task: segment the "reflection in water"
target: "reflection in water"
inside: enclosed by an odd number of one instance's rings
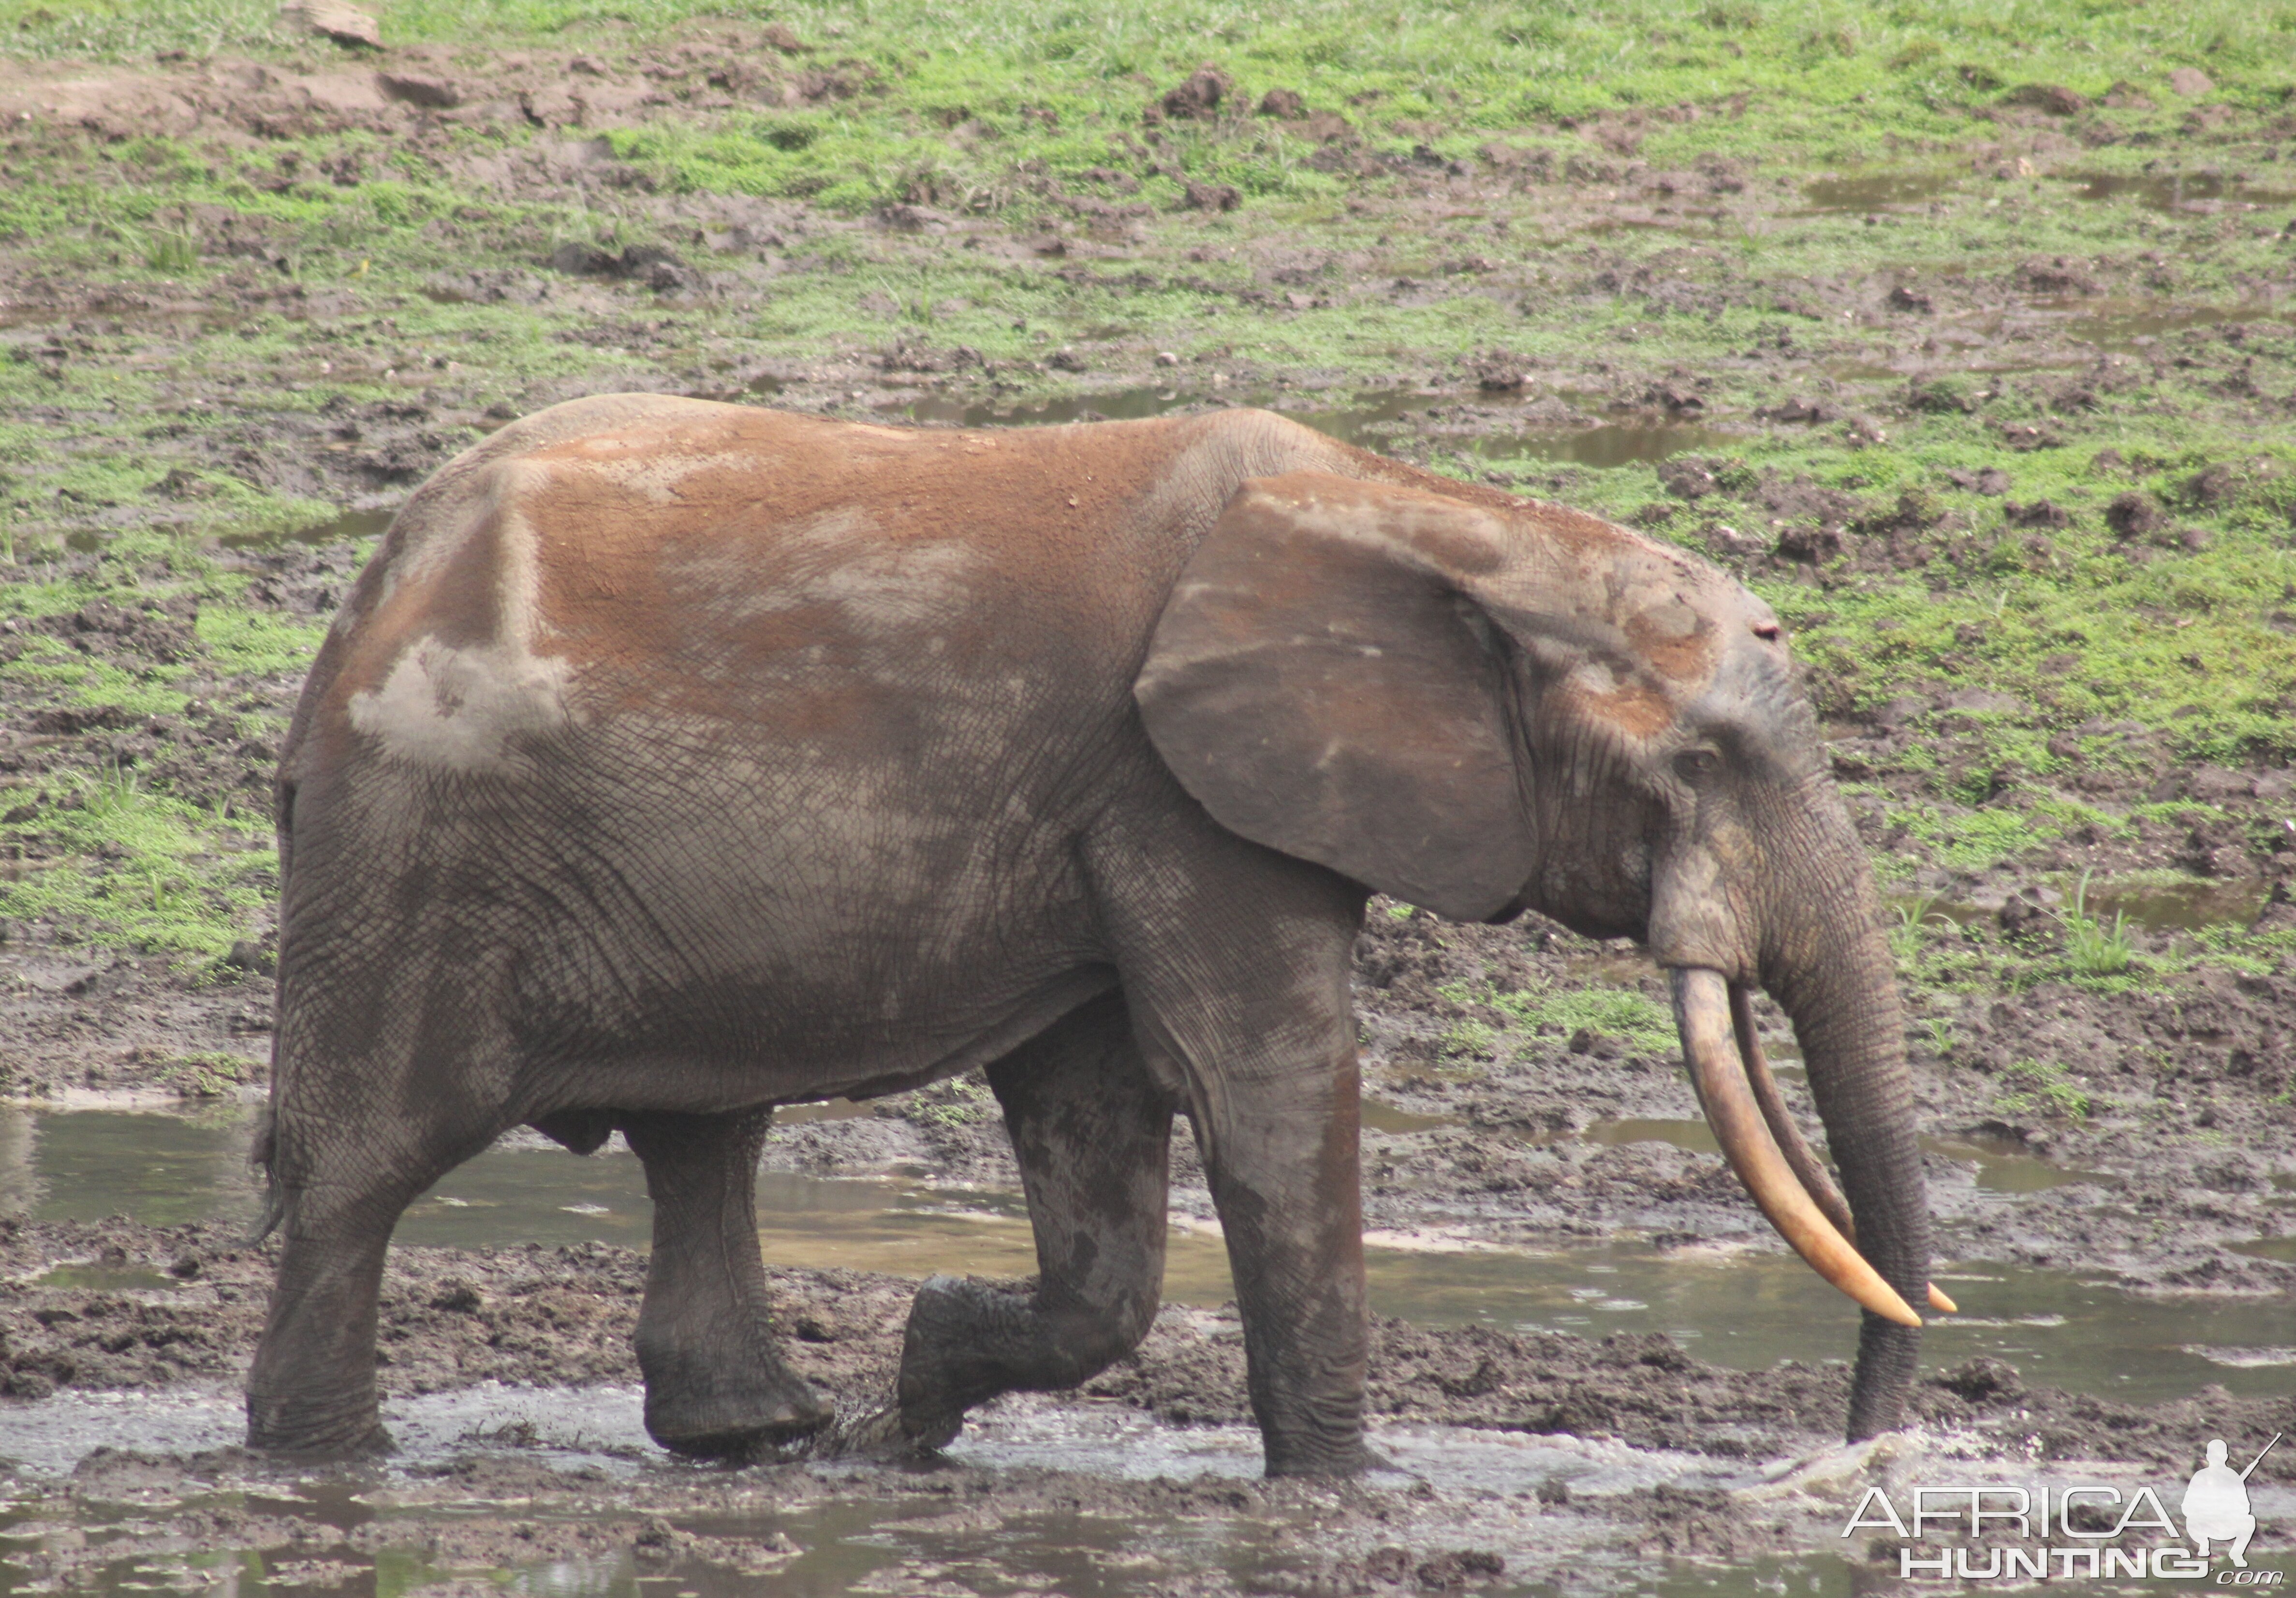
[[[1922,202],[1954,190],[1963,178],[1960,173],[1898,171],[1816,180],[1802,185],[1807,214],[1870,212],[1895,206]]]
[[[1373,1309],[1420,1323],[1585,1332],[1666,1332],[1714,1364],[1754,1370],[1784,1358],[1835,1358],[1849,1348],[1855,1314],[1795,1258],[1778,1251],[1659,1250],[1637,1244],[1536,1252],[1488,1249],[1438,1236],[1406,1240],[1375,1234],[1366,1249]],[[1923,1358],[1941,1367],[1980,1353],[2009,1360],[2032,1381],[2141,1401],[2190,1393],[2213,1380],[2239,1391],[2276,1391],[2288,1373],[2272,1364],[2226,1363],[2202,1351],[2272,1349],[2287,1344],[2285,1301],[2215,1299],[2161,1303],[2058,1272],[1987,1265],[1980,1274],[1945,1277],[1966,1313],[1933,1322]],[[152,1225],[252,1218],[258,1193],[245,1165],[246,1120],[110,1111],[40,1113],[0,1107],[0,1188],[34,1218],[92,1220],[119,1213]],[[766,1170],[758,1182],[763,1251],[776,1265],[863,1268],[919,1279],[936,1271],[1015,1278],[1035,1270],[1034,1243],[1018,1193],[890,1180],[829,1180]],[[395,1236],[402,1243],[471,1248],[603,1242],[644,1250],[652,1222],[640,1163],[618,1143],[588,1159],[528,1143],[499,1145],[459,1168],[409,1209]],[[1234,1296],[1224,1246],[1216,1228],[1181,1221],[1170,1237],[1165,1296],[1174,1302],[1216,1307]],[[1947,1143],[1937,1151],[1976,1164],[1980,1184],[2005,1193],[2095,1178],[2004,1149]],[[1703,1121],[1647,1119],[1599,1122],[1581,1135],[1597,1145],[1657,1140],[1707,1152],[1715,1145]],[[122,1291],[174,1291],[168,1279],[70,1266]]]
[[[1374,1097],[1366,1096],[1361,1101],[1360,1121],[1365,1129],[1392,1135],[1407,1135],[1459,1124],[1456,1117],[1447,1115],[1426,1115],[1406,1110]]]
[[[2159,931],[2200,931],[2215,926],[2250,926],[2264,908],[2269,889],[2259,878],[2224,881],[2194,880],[2171,881],[2105,879],[2088,882],[2082,903],[2087,914],[2110,923],[2117,914],[2131,924]],[[1892,913],[1911,913],[1962,925],[1992,925],[1998,906],[1898,894],[1889,900]],[[2069,904],[2079,883],[2069,878],[2057,885]]]
[[[2092,914],[2109,920],[2116,914],[2150,929],[2195,931],[2219,925],[2249,926],[2263,912],[2268,890],[2258,878],[2228,881],[2194,881],[2117,886],[2110,882],[2092,884],[2083,904]]]
[[[2284,204],[2296,199],[2296,193],[2258,187],[2215,174],[2123,175],[2073,174],[2063,180],[2079,184],[2078,198],[2087,201],[2132,200],[2144,209],[2164,211],[2189,209],[2214,209],[2218,201],[2246,206]]]
[[[2067,337],[2108,349],[2131,349],[2175,333],[2239,322],[2285,322],[2286,310],[2249,306],[2221,307],[2143,301],[2089,304],[2064,319],[2062,325]],[[2064,306],[2047,307],[2062,311]]]
[[[358,540],[379,537],[387,530],[397,513],[396,509],[348,510],[331,519],[308,526],[287,534],[241,535],[225,533],[220,541],[231,548],[275,548],[285,544],[299,544],[316,547],[346,540]]]

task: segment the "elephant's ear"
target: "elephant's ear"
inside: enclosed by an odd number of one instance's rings
[[[1187,791],[1229,831],[1457,920],[1486,920],[1511,906],[1532,872],[1533,840],[1509,709],[1509,674],[1492,628],[1469,594],[1475,577],[1505,562],[1511,529],[1492,512],[1431,493],[1308,472],[1247,481],[1182,572],[1157,627],[1135,691],[1152,743]]]

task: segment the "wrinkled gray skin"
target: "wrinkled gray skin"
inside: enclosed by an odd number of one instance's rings
[[[1869,878],[1769,611],[1714,570],[1592,518],[1425,476],[1260,413],[1006,433],[911,432],[626,395],[562,406],[511,427],[443,469],[401,513],[320,653],[282,763],[279,1020],[266,1160],[285,1250],[247,1398],[253,1446],[331,1455],[379,1446],[373,1354],[379,1272],[403,1206],[506,1129],[528,1122],[584,1151],[623,1128],[656,1202],[651,1274],[637,1338],[650,1430],[673,1450],[732,1455],[820,1428],[831,1406],[783,1364],[770,1331],[751,1201],[758,1146],[775,1103],[886,1094],[982,1065],[1006,1115],[1037,1234],[1041,1279],[1020,1293],[937,1277],[917,1292],[891,1430],[931,1447],[994,1393],[1075,1384],[1136,1345],[1160,1302],[1171,1118],[1189,1118],[1229,1245],[1269,1472],[1344,1473],[1361,1467],[1365,1330],[1349,959],[1368,884],[1458,917],[1503,918],[1529,905],[1586,933],[1643,938],[1660,962],[1766,985],[1792,1014],[1866,1257],[1914,1303],[1926,1278],[1927,1226],[1893,986]],[[1919,1336],[1865,1315],[1850,1436],[1898,1423]]]

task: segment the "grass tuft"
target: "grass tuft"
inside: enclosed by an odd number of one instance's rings
[[[2090,877],[2085,873],[2070,905],[2060,914],[2066,935],[2066,959],[2071,968],[2084,976],[2108,977],[2126,973],[2136,961],[2134,946],[2127,932],[2125,913],[2116,910],[2110,925],[2088,913],[2086,901]]]

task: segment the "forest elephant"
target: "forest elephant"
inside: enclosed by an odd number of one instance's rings
[[[1189,1119],[1234,1266],[1254,1410],[1271,1475],[1361,1469],[1367,1339],[1350,949],[1373,889],[1469,922],[1537,911],[1587,935],[1639,938],[1669,976],[1686,1059],[1729,1159],[1788,1242],[1865,1308],[1847,1429],[1854,1439],[1898,1425],[1915,1373],[1931,1235],[1893,971],[1873,882],[1773,611],[1715,568],[1616,524],[1391,463],[1265,411],[999,431],[895,429],[677,398],[621,395],[564,404],[507,427],[442,468],[399,512],[318,651],[284,751],[276,803],[283,876],[275,1073],[259,1146],[283,1247],[246,1400],[252,1446],[315,1455],[377,1446],[376,1307],[388,1242],[406,1204],[521,1123],[586,1153],[619,1128],[644,1166],[654,1237],[636,1342],[651,1434],[673,1451],[734,1456],[820,1429],[832,1406],[784,1362],[771,1332],[753,1202],[756,1162],[774,1105],[887,1094],[984,1067],[1018,1157],[1041,1274],[1020,1291],[935,1276],[915,1293],[890,1422],[906,1444],[936,1448],[989,1396],[1078,1384],[1137,1345],[1160,1302],[1172,1118]],[[1795,1130],[1759,1052],[1749,993],[1773,994],[1795,1027],[1841,1187]]]

